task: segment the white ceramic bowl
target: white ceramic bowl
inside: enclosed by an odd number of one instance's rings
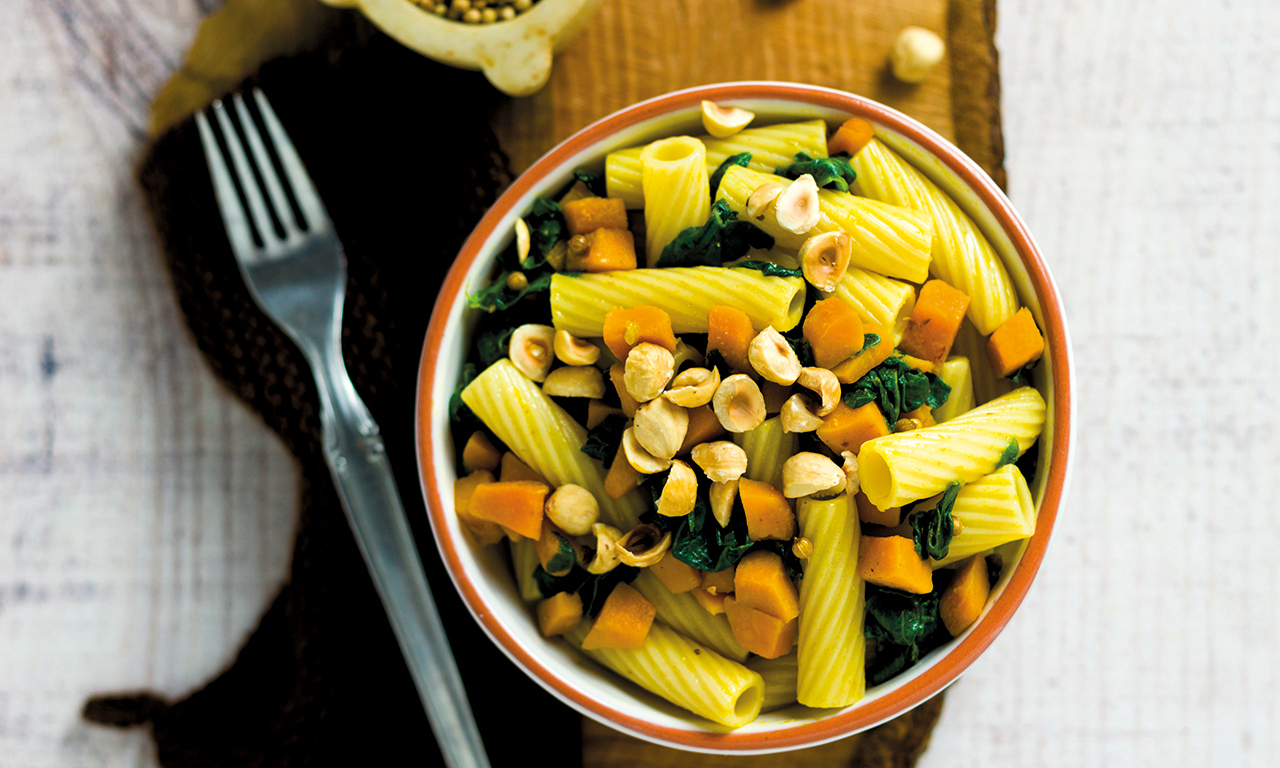
[[[919,123],[880,104],[830,89],[786,83],[729,83],[681,91],[634,105],[585,128],[541,158],[504,193],[467,241],[446,280],[433,315],[424,348],[419,379],[418,440],[422,483],[437,543],[462,596],[487,633],[511,659],[548,690],[588,716],[636,736],[667,745],[705,752],[754,753],[795,749],[836,739],[893,718],[944,689],[987,648],[1023,599],[1040,565],[1067,484],[1072,426],[1070,347],[1060,297],[1031,237],[1006,198],[986,174],[956,148]],[[797,706],[766,714],[744,728],[729,732],[627,683],[562,643],[542,639],[533,616],[520,601],[502,547],[477,548],[463,532],[453,510],[451,485],[457,476],[446,405],[460,375],[476,313],[466,308],[465,296],[484,286],[497,255],[510,243],[515,219],[527,213],[535,197],[552,194],[566,184],[575,168],[600,169],[607,152],[669,135],[701,133],[699,103],[703,98],[755,111],[756,124],[822,118],[834,127],[853,115],[874,123],[878,136],[950,193],[981,227],[1008,268],[1023,304],[1030,307],[1047,340],[1045,359],[1035,372],[1035,382],[1049,406],[1036,477],[1028,479],[1038,508],[1037,534],[1013,550],[983,615],[968,631],[927,655],[920,663],[884,684],[870,689],[863,701],[839,710],[812,710]]]

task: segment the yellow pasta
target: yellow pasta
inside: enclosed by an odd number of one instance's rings
[[[798,451],[798,436],[794,433],[788,433],[782,427],[780,417],[776,416],[765,421],[752,430],[734,435],[734,441],[745,451],[747,458],[747,467],[745,475],[748,479],[773,484],[778,490],[782,488],[781,476],[783,463]]]
[[[823,296],[836,295],[853,306],[862,320],[892,331],[893,335],[892,343],[896,346],[900,340],[915,304],[916,292],[912,285],[869,271],[850,266],[834,291]]]
[[[690,137],[673,137],[649,144],[641,153],[642,183],[645,203],[646,261],[649,267],[655,266],[664,248],[686,228],[700,226],[706,222],[710,209],[709,185],[705,159],[705,148],[701,142]]]
[[[551,279],[550,300],[554,327],[580,337],[602,337],[605,313],[616,307],[655,306],[667,312],[671,319],[674,333],[707,333],[707,311],[713,306],[727,304],[744,310],[758,331],[770,326],[782,331],[790,330],[799,323],[804,304],[805,284],[800,277],[770,277],[752,268],[692,267],[685,268],[642,269],[573,276],[558,273]]]
[[[812,554],[805,562],[800,591],[797,698],[800,703],[812,707],[840,707],[849,705],[863,698],[866,689],[864,620],[865,584],[856,574],[860,535],[860,521],[851,495],[843,494],[831,500],[799,499],[796,512],[802,535],[813,544]]]
[[[960,489],[952,511],[956,532],[949,546],[947,557],[933,563],[934,568],[942,567],[1009,542],[1030,537],[1035,533],[1035,512],[1033,499],[1024,476],[1015,465],[1007,465],[993,473]]]
[[[635,526],[645,506],[638,493],[632,492],[615,501],[604,492],[603,471],[600,462],[581,452],[587,436],[585,429],[509,361],[505,357],[485,370],[462,391],[462,400],[489,429],[503,441],[518,458],[545,478],[555,487],[566,484],[576,484],[591,492],[599,502],[602,521],[626,531]]]
[[[875,138],[850,161],[857,174],[855,190],[870,198],[916,211],[928,217],[934,229],[932,273],[968,295],[970,299],[968,316],[983,335],[989,335],[1017,311],[1019,305],[1013,285],[1003,264],[977,226],[952,199],[922,173]]]
[[[726,158],[749,151],[752,155],[748,168],[772,174],[776,167],[792,163],[797,153],[802,152],[812,157],[826,156],[826,125],[821,119],[803,122],[782,124],[755,128],[748,128],[722,140],[707,135],[698,137],[705,147],[706,166],[708,174],[713,173]],[[623,199],[628,208],[642,208],[644,204],[642,185],[641,146],[612,152],[605,159],[607,197]]]
[[[989,363],[989,357],[987,351],[987,339],[979,333],[971,321],[966,319],[961,326],[951,350],[952,355],[965,357],[970,360],[973,391],[976,404],[982,404],[1011,391],[1014,387],[1008,379],[997,376]]]
[[[655,575],[643,568],[631,585],[655,606],[658,617],[673,628],[696,642],[709,646],[728,658],[741,662],[747,658],[748,652],[737,643],[725,614],[711,615],[690,593],[672,594]]]
[[[797,251],[809,237],[825,232],[844,230],[852,240],[851,265],[915,283],[924,282],[928,275],[933,235],[932,225],[927,218],[911,210],[833,190],[820,189],[818,193],[820,214],[818,224],[803,234],[795,234],[778,224],[774,207],[769,207],[761,221],[758,217],[750,221],[775,238],[777,247]],[[785,178],[735,166],[729,168],[723,177],[716,196],[745,218],[746,201],[754,190],[768,182],[791,183]]]
[[[936,423],[945,422],[972,409],[975,405],[973,380],[969,358],[954,356],[948,359],[935,371],[939,378],[952,389],[947,399],[940,407],[932,409],[932,415]]]
[[[535,568],[540,564],[534,542],[528,538],[518,541],[508,541],[512,562],[512,566],[516,577],[518,590],[522,600],[527,603],[537,602],[543,597],[533,576]]]
[[[739,728],[758,717],[764,694],[764,682],[761,675],[707,647],[690,640],[661,622],[654,622],[642,647],[635,649],[594,649],[582,651],[601,664],[643,688],[694,713],[730,728]],[[589,628],[585,621],[565,638],[579,648]]]
[[[762,713],[776,710],[797,702],[798,656],[793,652],[775,659],[769,659],[757,656],[753,657],[746,662],[747,667],[761,674],[764,681],[764,697],[761,709]]]
[[[994,471],[1011,440],[1016,440],[1019,457],[1037,439],[1045,424],[1046,404],[1039,392],[1029,387],[1023,387],[938,425],[879,437],[863,444],[858,455],[859,472],[862,489],[871,503],[883,509],[939,494],[952,482],[970,483]]]

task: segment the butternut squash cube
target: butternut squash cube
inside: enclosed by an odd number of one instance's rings
[[[1028,308],[1023,307],[1003,324],[993,332],[988,342],[988,355],[998,376],[1007,376],[1028,363],[1038,359],[1042,356],[1045,346],[1044,340]]]
[[[695,568],[679,560],[668,550],[661,560],[650,567],[650,572],[659,579],[672,594],[683,594],[701,586],[701,573]]]
[[[926,594],[932,591],[932,570],[928,560],[921,559],[917,554],[913,540],[902,536],[890,536],[884,537],[864,536],[860,539],[857,569],[858,575],[867,582],[916,594]]]
[[[990,591],[990,584],[984,555],[975,555],[958,567],[952,581],[943,592],[939,605],[940,615],[947,630],[953,636],[958,636],[976,620],[986,604]]]
[[[540,474],[531,468],[510,451],[502,455],[499,477],[501,482],[530,481],[550,485]]]
[[[788,621],[799,616],[798,591],[787,573],[780,555],[766,550],[757,550],[749,553],[740,560],[736,568],[734,587],[735,599],[741,604],[763,612],[783,621]]]
[[[621,198],[584,197],[560,205],[570,235],[588,234],[604,228],[626,230],[628,226],[625,203]]]
[[[595,622],[583,640],[582,649],[587,650],[603,648],[616,649],[636,649],[643,645],[656,614],[654,606],[635,589],[626,583],[618,583],[606,599]]]
[[[522,480],[480,484],[473,492],[470,500],[469,511],[475,517],[495,523],[528,538],[537,539],[541,537],[543,516],[543,504],[550,488],[541,482]]]
[[[817,302],[806,316],[803,326],[803,337],[809,342],[817,367],[831,369],[859,352],[864,347],[864,336],[863,323],[853,306],[835,295]]]
[[[798,618],[785,621],[743,604],[732,596],[726,598],[724,608],[736,641],[746,650],[768,659],[776,659],[788,653],[793,646],[798,634]]]
[[[492,472],[484,470],[477,470],[465,477],[454,481],[454,491],[455,511],[464,527],[468,529],[476,540],[482,546],[496,543],[504,538],[504,532],[497,524],[479,518],[472,514],[469,508],[474,490],[482,484],[496,482]]]
[[[536,611],[540,632],[545,638],[563,634],[575,628],[582,619],[583,605],[580,597],[575,593],[561,592],[539,602]]]
[[[483,431],[475,431],[469,438],[463,449],[462,460],[464,470],[469,473],[479,470],[485,470],[491,472],[497,470],[500,464],[501,454],[492,444]]]
[[[871,503],[864,492],[860,491],[854,496],[860,520],[863,522],[893,528],[901,523],[901,506],[881,510]]]
[[[769,539],[788,540],[794,537],[796,528],[796,519],[790,503],[780,491],[771,484],[742,477],[739,481],[739,498],[745,512],[749,538],[756,541]]]
[[[836,454],[846,451],[858,453],[862,444],[869,440],[890,434],[891,430],[878,406],[875,402],[869,402],[855,409],[840,402],[833,411],[824,418],[823,423],[816,431],[816,435]]]

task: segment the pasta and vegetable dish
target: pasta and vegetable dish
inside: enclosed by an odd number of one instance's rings
[[[870,124],[855,117],[829,133],[821,119],[748,128],[752,114],[706,104],[704,137],[676,136],[608,154],[602,176],[582,170],[562,194],[537,201],[520,221],[490,283],[467,299],[482,312],[450,413],[460,468],[453,495],[459,520],[479,545],[509,546],[514,577],[544,636],[561,639],[624,678],[720,726],[739,728],[766,711],[794,704],[817,708],[849,706],[976,622],[1005,566],[1000,548],[1034,534],[1036,513],[1026,478],[1033,476],[1047,405],[1028,375],[1044,353],[1044,339],[983,233],[951,198],[879,139]]]

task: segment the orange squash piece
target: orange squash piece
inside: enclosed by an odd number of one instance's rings
[[[952,581],[943,592],[939,605],[940,615],[947,630],[953,637],[959,635],[977,619],[986,603],[990,593],[990,584],[985,559],[982,555],[975,555],[958,567]]]
[[[656,307],[643,305],[628,309],[615,307],[606,313],[602,332],[603,340],[610,350],[620,361],[624,361],[632,348],[641,343],[652,343],[661,346],[674,353],[677,345],[677,340],[673,332],[670,317],[664,310]]]
[[[934,363],[930,361],[921,359],[910,355],[904,354],[900,356],[903,362],[910,367],[925,373],[933,372],[935,367]]]
[[[744,604],[730,595],[724,602],[725,611],[736,641],[746,650],[768,659],[776,659],[788,653],[795,643],[798,633],[798,619],[782,620]]]
[[[803,326],[803,336],[811,346],[816,367],[831,369],[860,351],[864,345],[864,333],[863,324],[854,307],[838,297],[833,296],[817,302],[806,316]]]
[[[689,453],[693,447],[703,443],[717,440],[725,435],[726,431],[709,404],[686,409],[689,418],[689,422],[684,441],[677,453],[679,457]]]
[[[672,594],[681,594],[698,588],[701,584],[701,574],[697,569],[679,560],[668,550],[667,554],[649,569],[664,585]]]
[[[833,411],[824,418],[823,425],[817,428],[816,435],[835,453],[850,451],[856,454],[864,442],[879,437],[890,434],[891,430],[877,404],[873,401],[852,409],[841,401]]]
[[[543,505],[550,488],[541,482],[521,480],[481,484],[473,491],[469,505],[469,512],[475,517],[498,524],[528,538],[537,539],[542,535]]]
[[[895,527],[901,523],[901,506],[891,507],[881,510],[871,503],[865,494],[860,491],[854,496],[860,520],[866,523],[888,527]]]
[[[479,470],[486,470],[490,472],[497,470],[500,464],[501,454],[492,444],[483,431],[475,431],[468,439],[463,449],[462,460],[464,470],[469,473]]]
[[[512,452],[508,452],[502,455],[499,478],[501,482],[523,481],[531,481],[549,485],[545,478],[522,461]]]
[[[735,586],[735,567],[732,566],[722,571],[716,572],[700,572],[701,587],[712,594],[729,594],[734,592]]]
[[[483,484],[496,482],[492,472],[485,470],[477,470],[463,478],[458,478],[454,483],[454,491],[455,511],[461,521],[481,546],[488,545],[502,540],[504,533],[498,524],[475,517],[470,511],[471,498],[476,488]]]
[[[928,280],[922,287],[898,348],[908,354],[939,365],[947,358],[970,302],[969,296],[939,279]]]
[[[851,118],[841,125],[828,141],[827,146],[829,155],[834,155],[842,151],[854,156],[869,143],[874,136],[874,128],[871,123],[860,118]]]
[[[581,259],[581,268],[588,273],[600,273],[621,270],[629,270],[638,267],[633,234],[627,229],[601,228],[587,235],[588,249],[586,253]]]
[[[989,358],[998,375],[1004,377],[1010,375],[1019,368],[1043,356],[1045,345],[1044,340],[1028,308],[1023,307],[992,333],[987,346]]]
[[[782,493],[771,484],[742,477],[739,481],[739,498],[745,513],[749,537],[756,541],[768,539],[788,540],[794,537],[796,528],[796,519],[790,503]]]
[[[618,583],[606,599],[594,624],[583,639],[582,648],[586,650],[603,648],[616,649],[635,649],[642,646],[652,624],[656,613],[654,606],[635,589],[626,583]]]
[[[731,593],[718,593],[714,594],[703,588],[699,587],[688,593],[694,596],[703,608],[713,615],[716,615],[725,613],[724,603]]]
[[[625,366],[620,363],[610,367],[609,372],[610,381],[613,385],[618,396],[623,414],[628,418],[633,418],[639,406],[638,402],[628,392],[625,385]]]
[[[626,230],[628,226],[625,203],[621,198],[585,197],[560,205],[570,235],[588,234],[603,229],[615,229]]]
[[[876,326],[864,325],[864,334],[875,334],[880,339],[879,343],[858,353],[831,369],[841,384],[853,384],[890,357],[894,351],[891,334]]]
[[[541,535],[535,542],[535,547],[541,567],[552,576],[563,576],[571,570],[576,559],[577,550],[574,540],[565,533],[548,519],[544,516]],[[552,561],[560,551],[562,542],[574,550],[575,559],[562,564],[554,570],[550,567]]]
[[[767,550],[757,550],[747,554],[737,563],[734,581],[734,598],[741,604],[760,611],[783,621],[788,621],[799,616],[798,592],[786,571],[780,556]]]
[[[619,408],[614,408],[603,403],[603,401],[593,399],[588,401],[588,406],[587,419],[585,425],[588,430],[593,429],[605,420],[608,415],[617,415],[621,416],[625,413]]]
[[[638,472],[627,462],[621,443],[620,443],[611,465],[604,480],[604,488],[607,495],[615,501],[636,489],[645,476]]]
[[[708,330],[707,353],[717,349],[730,367],[736,372],[753,373],[748,357],[749,345],[757,334],[748,315],[740,309],[728,306],[711,306],[708,311]],[[721,371],[722,379],[731,373]]]
[[[536,611],[540,632],[545,638],[563,634],[575,628],[582,619],[583,604],[581,599],[576,593],[561,592],[539,602]]]
[[[917,556],[913,540],[902,536],[889,536],[885,537],[863,536],[860,540],[857,569],[858,575],[868,582],[917,594],[928,594],[932,589],[932,570],[928,561]]]

